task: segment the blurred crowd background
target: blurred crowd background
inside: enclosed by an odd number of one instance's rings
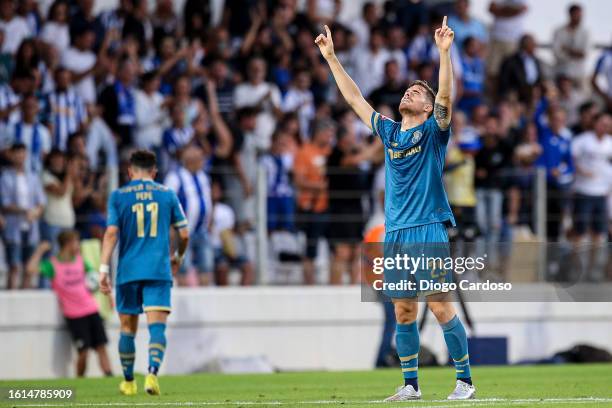
[[[609,241],[612,175],[612,46],[594,45],[582,15],[599,12],[577,3],[551,12],[565,14],[566,21],[542,38],[535,38],[525,23],[531,7],[527,0],[496,0],[487,5],[492,24],[475,19],[469,0],[443,1],[393,0],[363,3],[360,15],[344,25],[337,18],[349,0],[225,0],[219,22],[213,25],[211,0],[186,0],[178,11],[171,0],[120,0],[117,6],[95,14],[94,0],[0,0],[0,275],[3,288],[49,287],[49,281],[24,266],[38,247],[57,251],[57,236],[64,230],[76,230],[84,241],[98,243],[104,231],[108,193],[127,180],[126,161],[133,149],[150,149],[158,155],[158,180],[176,191],[188,217],[192,245],[178,281],[179,285],[248,285],[260,282],[258,245],[265,241],[269,268],[277,270],[276,283],[358,283],[361,242],[366,231],[383,223],[384,178],[382,145],[344,102],[313,40],[326,23],[331,27],[337,56],[376,110],[398,120],[397,106],[410,80],[425,79],[436,89],[438,59],[432,33],[446,15],[455,35],[452,57],[455,83],[452,139],[448,147],[445,180],[458,225],[451,233],[452,239],[489,244],[518,241],[580,242],[586,240]],[[539,58],[543,43],[553,53],[552,64]]]

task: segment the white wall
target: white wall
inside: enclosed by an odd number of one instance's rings
[[[170,318],[168,337],[168,349],[163,367],[163,373],[190,373],[219,357],[263,356],[276,367],[283,370],[321,369],[336,370],[368,369],[372,367],[378,346],[382,321],[382,307],[378,304],[360,302],[360,289],[356,287],[258,287],[260,288],[178,289],[173,294],[173,312]],[[609,347],[612,343],[612,309],[606,303],[471,303],[469,307],[477,324],[477,335],[505,336],[509,337],[509,358],[511,362],[526,359],[546,357],[579,342],[585,342],[601,347]],[[4,351],[0,368],[0,379],[65,377],[74,375],[69,337],[63,329],[54,296],[51,292],[23,291],[0,294],[0,342]],[[440,328],[430,318],[421,342],[433,349],[443,362],[447,358]],[[146,371],[148,335],[144,324],[137,339],[137,371]],[[108,325],[110,341],[109,349],[115,373],[121,372],[116,349],[118,337],[116,316]],[[94,359],[90,358],[91,375],[99,375]]]

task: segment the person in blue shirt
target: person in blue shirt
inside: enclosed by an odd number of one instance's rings
[[[170,292],[173,277],[183,260],[189,239],[186,217],[177,196],[171,189],[154,181],[157,170],[155,154],[149,151],[141,150],[133,153],[130,158],[129,176],[131,181],[111,194],[108,205],[108,225],[103,238],[100,271],[100,291],[110,295],[109,264],[115,245],[119,242],[119,257],[115,282],[116,286],[116,299],[121,328],[119,343],[119,352],[125,380],[120,385],[120,391],[125,395],[135,395],[138,389],[134,380],[135,338],[140,313],[146,312],[150,336],[149,347],[149,373],[145,379],[145,391],[152,395],[160,395],[157,374],[162,362],[166,346],[165,327],[170,308]],[[177,229],[179,238],[178,248],[171,260],[170,253],[170,227]]]
[[[406,255],[396,251],[402,245],[417,245],[421,249],[432,247],[441,247],[442,252],[449,253],[446,225],[455,223],[444,188],[442,177],[446,148],[450,135],[453,75],[450,55],[454,34],[444,17],[441,27],[435,30],[434,40],[440,55],[439,84],[437,95],[425,81],[416,81],[409,85],[399,104],[400,122],[394,121],[376,112],[365,99],[357,86],[345,71],[335,54],[330,29],[325,25],[325,34],[321,34],[314,40],[328,64],[342,95],[363,122],[369,126],[382,141],[385,154],[385,229],[385,256]],[[450,293],[421,292],[414,290],[385,292],[393,301],[397,323],[396,330],[396,343],[405,383],[403,387],[385,401],[403,401],[421,398],[417,380],[419,343],[419,334],[416,320],[418,309],[417,294],[427,295],[427,303],[441,325],[446,343],[455,364],[457,378],[455,390],[449,395],[448,399],[468,399],[474,397],[475,389],[471,380],[466,330],[456,314]],[[451,276],[446,271],[428,266],[411,277],[419,287],[422,280],[431,280],[442,282]],[[385,269],[385,282],[397,280],[399,273],[393,269]],[[393,250],[393,254],[388,253],[389,247]]]
[[[462,79],[463,87],[462,95],[457,105],[460,110],[469,115],[474,107],[482,104],[483,98],[485,78],[485,64],[481,54],[482,50],[482,46],[478,39],[474,37],[469,37],[464,41],[463,48],[463,52],[461,56],[461,61],[463,69]]]

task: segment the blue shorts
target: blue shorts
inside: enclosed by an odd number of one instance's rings
[[[179,270],[180,275],[186,274],[190,268],[195,268],[198,274],[203,274],[212,272],[213,268],[213,260],[212,249],[210,246],[208,234],[206,230],[190,233],[190,238],[184,261]]]
[[[117,285],[116,290],[116,303],[117,311],[122,314],[136,315],[150,311],[171,311],[171,293],[172,281],[156,280],[139,280]]]
[[[294,224],[295,206],[294,197],[268,197],[267,201],[268,223],[268,230],[281,230],[294,231]]]
[[[446,226],[442,223],[433,223],[424,225],[391,231],[385,234],[384,253],[385,258],[396,258],[398,254],[402,259],[402,268],[384,268],[384,282],[394,284],[412,282],[413,286],[399,289],[385,289],[384,294],[392,298],[414,298],[420,295],[429,295],[442,292],[441,290],[432,288],[435,284],[448,283],[452,282],[452,270],[446,270],[444,266],[451,258],[450,246]],[[416,264],[408,263],[409,269],[405,268],[404,255],[406,255],[412,260],[416,261]]]

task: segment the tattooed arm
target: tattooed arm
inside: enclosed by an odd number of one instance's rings
[[[450,127],[452,106],[452,95],[453,77],[451,60],[450,55],[450,48],[452,44],[454,36],[454,32],[446,25],[447,17],[445,16],[443,20],[442,27],[436,30],[434,38],[440,55],[439,81],[438,90],[434,105],[434,116],[440,128],[444,130]]]

